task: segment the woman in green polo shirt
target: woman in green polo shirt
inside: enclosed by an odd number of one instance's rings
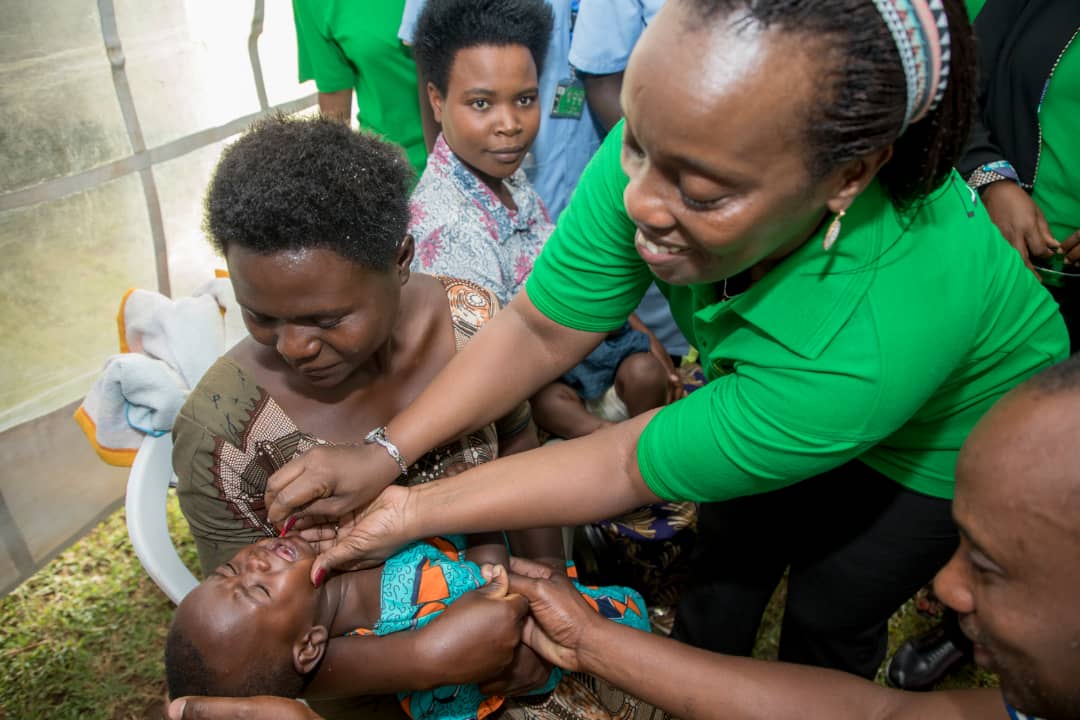
[[[1080,199],[1080,131],[1080,40],[1080,3],[1070,0],[1040,0],[1018,4],[1009,0],[988,0],[975,21],[975,31],[979,39],[980,90],[977,115],[970,146],[957,167],[980,194],[992,219],[1029,266],[1038,271],[1062,309],[1074,346],[1080,337]]]
[[[595,521],[662,498],[704,501],[694,576],[678,611],[676,634],[688,642],[735,654],[749,653],[761,611],[786,567],[791,567],[780,657],[872,675],[885,654],[886,618],[948,559],[957,541],[949,510],[957,450],[980,415],[1010,387],[1067,355],[1065,326],[1050,297],[991,223],[977,196],[952,169],[968,135],[974,81],[972,40],[961,0],[908,0],[671,0],[657,16],[630,58],[622,93],[626,122],[613,131],[587,170],[521,295],[447,366],[416,401],[358,447],[317,448],[275,474],[266,495],[271,519],[334,517],[335,524],[308,531],[328,540],[312,574],[374,562],[407,539],[432,534]],[[389,488],[404,461],[499,415],[569,368],[626,318],[652,281],[666,294],[678,324],[700,353],[710,384],[680,401],[592,435],[475,468],[467,481]]]

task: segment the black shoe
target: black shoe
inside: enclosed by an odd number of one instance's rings
[[[885,674],[887,683],[892,687],[906,690],[921,691],[929,690],[948,673],[967,659],[970,651],[967,643],[956,638],[954,633],[949,632],[948,621],[935,627],[923,635],[905,641],[888,663]]]

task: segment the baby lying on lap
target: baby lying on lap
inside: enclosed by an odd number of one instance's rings
[[[383,635],[422,628],[461,596],[486,584],[478,564],[466,559],[464,536],[434,538],[406,546],[380,567],[338,575],[315,589],[308,580],[315,551],[299,536],[265,539],[245,548],[211,574],[180,603],[167,638],[165,663],[170,696],[199,695],[240,696],[263,694],[299,697],[316,671],[330,641],[346,635]],[[474,684],[398,693],[403,707],[414,719],[464,720],[482,718],[501,706],[502,697],[485,697]],[[577,585],[586,600],[605,617],[647,631],[649,627],[644,602],[635,591],[622,587],[594,588]],[[556,668],[538,693],[550,691],[558,684],[562,672]],[[415,685],[403,677],[401,688]]]

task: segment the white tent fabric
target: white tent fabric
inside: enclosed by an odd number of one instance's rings
[[[123,293],[134,286],[182,297],[207,280],[222,263],[209,248],[201,229],[203,190],[223,146],[260,115],[273,111],[298,112],[315,105],[314,87],[297,83],[295,38],[290,0],[3,0],[4,40],[0,47],[0,239],[5,261],[0,266],[0,477],[0,592],[8,591],[122,501],[126,473],[97,461],[70,416],[108,356],[118,351],[116,314]]]

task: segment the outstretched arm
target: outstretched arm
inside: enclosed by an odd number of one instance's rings
[[[650,411],[619,424],[604,428],[587,436],[542,447],[532,451],[497,460],[471,470],[467,482],[438,481],[410,488],[404,514],[406,533],[480,531],[499,528],[511,530],[536,526],[575,525],[607,518],[660,499],[645,484],[637,464],[637,444],[642,430],[657,411]]]
[[[446,367],[412,404],[393,419],[386,432],[408,457],[417,457],[427,450],[506,414],[541,387],[563,373],[588,354],[603,338],[605,334],[579,331],[561,325],[543,315],[529,299],[527,292],[522,290],[504,310],[493,318]],[[462,398],[461,402],[447,402],[447,398]]]
[[[429,535],[480,532],[499,529],[513,530],[538,526],[573,525],[598,520],[659,500],[646,484],[638,468],[636,448],[641,432],[657,411],[652,411],[584,437],[500,459],[471,469],[465,477],[443,479],[409,488],[389,486],[363,511],[341,518],[339,531],[328,525],[306,528],[301,534],[319,553],[312,567],[312,580],[317,583],[332,569],[355,569],[377,565],[406,542]]]
[[[536,390],[574,365],[603,339],[604,333],[584,332],[565,327],[547,318],[532,303],[523,291],[504,310],[493,318],[448,364],[429,386],[387,426],[386,436],[408,460],[414,460],[432,448],[505,415]],[[315,448],[278,471],[268,482],[266,496],[269,520],[279,526],[291,515],[337,517],[367,504],[401,472],[384,448],[377,445],[353,447]],[[490,530],[509,529],[496,523]],[[531,457],[530,452],[515,457]],[[513,527],[533,527],[538,523]]]
[[[972,690],[917,694],[892,690],[843,672],[792,664],[726,656],[687,646],[674,640],[606,622],[601,631],[590,635],[581,649],[582,670],[599,676],[684,720],[716,720],[738,718],[770,720],[868,720],[915,720],[933,718],[940,720],[1006,720],[1007,716],[1000,693],[995,690]]]
[[[564,668],[591,673],[684,720],[742,719],[803,720],[850,718],[854,720],[916,720],[923,717],[941,720],[1005,720],[1007,716],[999,692],[992,690],[955,691],[920,694],[891,690],[842,672],[783,663],[725,656],[688,646],[673,640],[606,621],[588,607],[567,579],[538,564],[513,559],[510,589],[529,598],[531,618],[526,624],[524,640],[539,653]]]

